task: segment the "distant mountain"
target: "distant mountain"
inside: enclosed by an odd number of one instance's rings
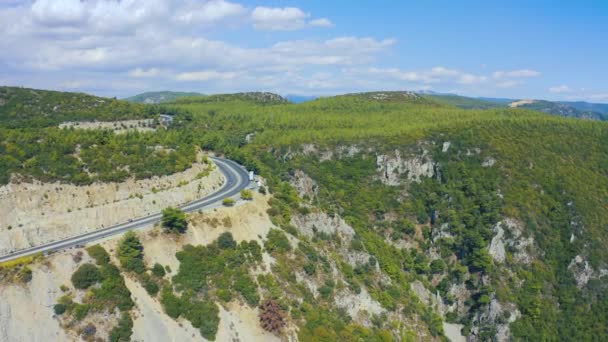
[[[580,110],[567,103],[559,102],[554,102],[543,100],[533,100],[520,100],[509,103],[509,107],[514,108],[523,108],[535,110],[550,114],[568,117],[573,117],[586,119],[603,120],[608,119],[608,117],[603,113],[586,110]]]
[[[190,103],[198,103],[221,102],[228,102],[238,100],[248,102],[253,102],[259,104],[277,104],[288,103],[289,100],[277,94],[269,92],[241,92],[241,93],[206,95],[188,96],[179,98],[174,101],[181,104]]]
[[[82,93],[64,92],[16,87],[6,87],[0,86],[0,127],[20,128],[27,127],[42,127],[53,126],[66,121],[107,121],[131,119],[137,119],[155,116],[152,110],[141,104],[131,103],[113,98],[99,97]],[[0,156],[3,153],[0,146]]]
[[[284,97],[291,102],[296,103],[300,103],[314,100],[320,97],[318,96],[313,96],[295,95],[285,95]]]
[[[449,105],[465,109],[486,109],[504,107],[506,106],[502,103],[490,101],[482,99],[462,96],[450,94],[440,94],[438,93],[430,94],[428,93],[420,95],[426,98],[445,105]]]
[[[575,108],[582,111],[596,112],[604,114],[608,114],[608,104],[602,104],[585,102],[583,101],[569,102],[561,101],[563,102],[558,102]]]
[[[182,97],[203,95],[195,92],[184,92],[162,91],[157,92],[147,92],[124,99],[130,102],[136,103],[153,104],[157,104],[166,102],[170,102]]]
[[[602,120],[608,120],[608,104],[599,104],[584,102],[563,102],[542,100],[530,99],[525,99],[521,100],[504,98],[489,98],[483,97],[477,98],[448,94],[435,93],[427,91],[423,93],[419,92],[420,95],[441,104],[453,106],[466,109],[479,109],[502,108],[510,107],[513,108],[522,108],[534,110],[554,115],[587,119]]]

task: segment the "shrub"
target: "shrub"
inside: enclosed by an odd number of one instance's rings
[[[271,229],[267,235],[267,239],[264,244],[265,249],[270,253],[274,251],[281,252],[286,252],[291,251],[291,246],[286,236],[282,231],[275,229]]]
[[[432,273],[441,273],[445,270],[446,266],[444,261],[441,259],[435,259],[437,260],[433,260],[430,264],[430,269]]]
[[[90,310],[90,308],[91,308],[89,304],[75,304],[75,306],[73,312],[74,320],[75,318],[78,322],[79,321],[85,318]]]
[[[259,317],[262,328],[272,333],[280,333],[285,325],[285,314],[276,301],[272,300],[268,300],[260,306],[260,312]]]
[[[237,244],[233,238],[232,234],[229,232],[223,232],[219,237],[217,241],[217,243],[219,248],[224,249],[235,248]]]
[[[250,278],[248,274],[239,272],[236,277],[234,285],[235,290],[239,292],[244,298],[249,305],[254,306],[258,305],[259,301],[259,296],[257,292],[257,286],[255,282]]]
[[[31,281],[33,276],[32,275],[32,271],[29,267],[25,266],[24,267],[20,269],[17,275],[17,279],[21,282],[23,283],[27,283]]]
[[[96,326],[91,323],[89,323],[83,328],[81,333],[84,339],[87,340],[87,338],[95,335],[97,331]]]
[[[253,199],[253,195],[251,190],[246,189],[242,189],[244,190],[241,190],[240,195],[241,199],[246,200],[251,200]]]
[[[61,315],[66,311],[67,307],[65,304],[64,304],[58,303],[60,304],[55,304],[53,308],[55,314],[57,315]]]
[[[170,207],[168,207],[162,211],[162,215],[161,222],[166,231],[174,233],[183,233],[186,231],[188,224],[185,213],[182,210]]]
[[[116,342],[129,341],[132,334],[133,322],[130,316],[127,312],[123,312],[120,320],[117,326],[112,329],[109,336],[109,340],[112,342]]]
[[[110,256],[103,247],[102,247],[98,244],[86,248],[86,250],[91,257],[95,259],[97,265],[105,265],[109,263],[110,261]]]
[[[235,200],[231,198],[224,198],[222,202],[224,206],[228,206],[229,207],[234,205],[235,204]]]
[[[135,233],[129,230],[121,241],[118,247],[117,255],[123,268],[128,271],[132,271],[139,274],[143,273],[145,271],[145,267],[143,261],[143,247],[139,239]]]
[[[71,280],[75,288],[80,289],[85,289],[98,282],[101,280],[101,276],[99,270],[94,264],[87,263],[80,266],[72,275]]]
[[[164,277],[166,273],[165,270],[161,264],[157,263],[156,262],[151,271],[152,273],[152,274],[160,278]]]
[[[142,273],[140,279],[142,285],[149,295],[153,296],[154,297],[159,292],[159,288],[158,284],[146,273]]]

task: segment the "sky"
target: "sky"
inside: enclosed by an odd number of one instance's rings
[[[268,91],[284,94],[322,96],[353,92],[388,90],[425,90],[471,96],[587,101],[608,103],[608,0],[549,1],[535,0],[484,1],[466,0],[352,1],[340,0],[272,1],[202,0],[0,0],[0,84],[67,91],[81,91],[103,96],[125,97],[148,91],[168,90],[219,93],[246,91]]]

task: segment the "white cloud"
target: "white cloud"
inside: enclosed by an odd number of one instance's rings
[[[247,13],[247,9],[241,5],[221,0],[215,0],[203,3],[191,3],[187,6],[185,6],[173,17],[179,22],[186,24],[202,24],[214,23],[232,17],[242,17]]]
[[[67,26],[80,24],[87,20],[88,14],[86,7],[86,4],[78,0],[38,0],[33,3],[31,7],[33,18],[45,25],[52,26]]]
[[[493,77],[496,79],[513,78],[530,78],[537,77],[541,75],[541,73],[537,71],[528,69],[520,69],[522,70],[502,71],[497,71],[493,73]]]
[[[594,94],[590,94],[586,96],[589,99],[593,101],[608,101],[608,93],[596,93]]]
[[[557,86],[549,88],[549,91],[552,93],[569,93],[573,91],[571,88],[566,85],[559,85],[561,86]]]
[[[333,27],[334,25],[329,19],[325,18],[318,18],[320,19],[316,19],[309,21],[309,25],[315,27]]]
[[[504,81],[501,81],[497,83],[496,84],[497,87],[502,88],[512,88],[522,84],[522,82],[518,80],[508,80]]]
[[[144,78],[155,77],[159,75],[161,71],[157,68],[151,68],[147,69],[139,68],[135,68],[137,69],[130,70],[128,74],[133,77],[138,78]]]
[[[306,26],[306,22],[305,19],[310,16],[299,8],[291,7],[280,8],[260,7],[256,7],[252,13],[252,18],[255,28],[259,30],[270,31],[287,31],[300,29]]]
[[[254,9],[251,14],[251,18],[255,29],[263,31],[292,31],[302,29],[308,27],[323,27],[327,28],[335,26],[328,18],[321,18],[309,20],[310,14],[303,11],[300,8],[292,7],[277,8],[260,6]]]
[[[236,72],[221,72],[213,70],[205,70],[207,71],[186,72],[178,74],[175,79],[179,81],[201,81],[224,80],[228,80],[236,78],[239,74]]]

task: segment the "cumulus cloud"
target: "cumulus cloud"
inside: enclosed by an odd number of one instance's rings
[[[144,78],[155,77],[159,75],[161,71],[157,68],[153,68],[145,69],[141,68],[137,68],[132,70],[131,69],[128,73],[130,77],[131,76],[137,78]]]
[[[573,91],[569,86],[565,85],[559,85],[561,86],[557,86],[549,88],[549,91],[552,93],[569,93]]]
[[[502,71],[497,71],[493,73],[493,77],[496,79],[515,78],[530,78],[537,77],[541,75],[541,73],[537,71],[528,69],[520,69],[522,70]]]
[[[221,72],[214,70],[208,70],[204,71],[187,72],[181,73],[176,76],[176,80],[181,81],[201,81],[224,80],[229,80],[238,77],[238,73],[234,72]]]
[[[251,18],[255,29],[263,31],[290,31],[297,30],[308,27],[333,27],[334,25],[328,18],[321,18],[309,20],[310,14],[303,11],[299,8],[293,7],[269,7],[259,6],[254,9],[251,14]]]
[[[333,27],[334,25],[329,19],[325,18],[318,18],[320,19],[316,19],[312,20],[309,22],[310,26],[317,27]]]
[[[485,82],[489,77],[482,75],[477,75],[465,72],[459,70],[447,68],[440,66],[427,70],[405,71],[395,68],[377,68],[373,67],[368,69],[367,73],[374,75],[380,75],[389,78],[397,79],[402,81],[417,82],[422,84],[443,83],[453,83],[465,85],[477,84]]]
[[[503,84],[519,82],[539,74],[531,70],[469,72],[442,66],[427,69],[411,70],[387,67],[377,62],[398,43],[394,38],[386,37],[336,36],[325,39],[310,39],[286,40],[258,45],[224,41],[217,32],[229,28],[238,28],[244,32],[244,39],[260,30],[268,31],[271,38],[275,31],[290,31],[298,29],[333,27],[329,18],[317,18],[299,8],[249,7],[227,0],[129,0],[117,1],[95,0],[34,0],[0,7],[0,68],[3,82],[17,85],[87,91],[105,95],[129,94],[156,88],[211,92],[257,90],[263,89],[280,92],[302,93],[337,92],[368,90],[425,89],[436,86],[451,87],[498,87]]]
[[[259,30],[274,31],[283,31],[296,30],[302,28],[306,25],[306,19],[309,15],[298,8],[292,7],[279,8],[261,7],[256,7],[252,13],[252,18],[255,28]]]

